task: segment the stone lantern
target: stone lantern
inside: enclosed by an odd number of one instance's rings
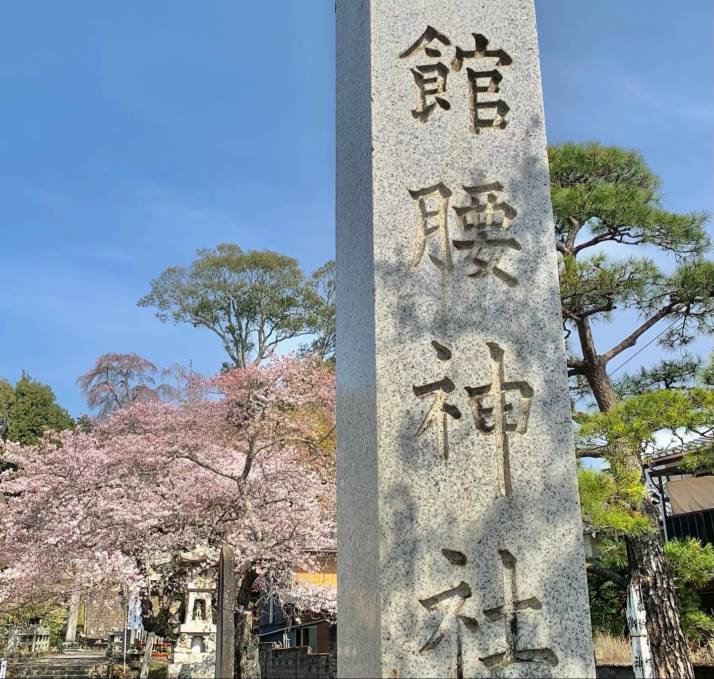
[[[174,647],[167,674],[168,679],[212,679],[215,675],[216,641],[216,626],[213,621],[212,606],[212,594],[215,588],[215,578],[196,575],[187,585],[183,622],[178,627],[178,639]]]

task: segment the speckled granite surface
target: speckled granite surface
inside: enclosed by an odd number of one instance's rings
[[[338,505],[339,676],[458,677],[594,677],[583,553],[559,302],[534,10],[531,0],[337,0]]]

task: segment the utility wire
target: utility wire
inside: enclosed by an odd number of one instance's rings
[[[636,352],[622,363],[610,372],[609,376],[613,375],[648,347],[660,337],[664,334],[682,319],[676,319],[663,330],[644,345]]]

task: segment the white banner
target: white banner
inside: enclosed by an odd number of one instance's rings
[[[140,597],[136,593],[132,595],[129,603],[127,617],[127,629],[140,631],[143,630],[142,615],[142,607]]]
[[[654,677],[653,665],[646,628],[646,611],[638,583],[631,583],[628,587],[627,608],[627,621],[632,644],[633,666],[634,674],[636,679],[650,679]]]

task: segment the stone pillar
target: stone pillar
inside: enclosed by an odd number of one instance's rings
[[[148,679],[155,638],[155,632],[149,632],[146,639],[139,679]],[[217,674],[216,676],[221,676]]]
[[[338,672],[346,677],[574,677],[595,676],[559,296],[534,8],[531,0],[337,0],[338,572]]]
[[[80,592],[73,592],[70,597],[67,625],[65,637],[65,643],[76,643],[76,638],[77,627],[80,605]]]
[[[217,618],[216,651],[216,677],[234,677],[235,638],[235,627],[234,623],[236,590],[235,589],[235,562],[233,548],[229,546],[224,546],[221,551],[218,573],[218,595]]]

